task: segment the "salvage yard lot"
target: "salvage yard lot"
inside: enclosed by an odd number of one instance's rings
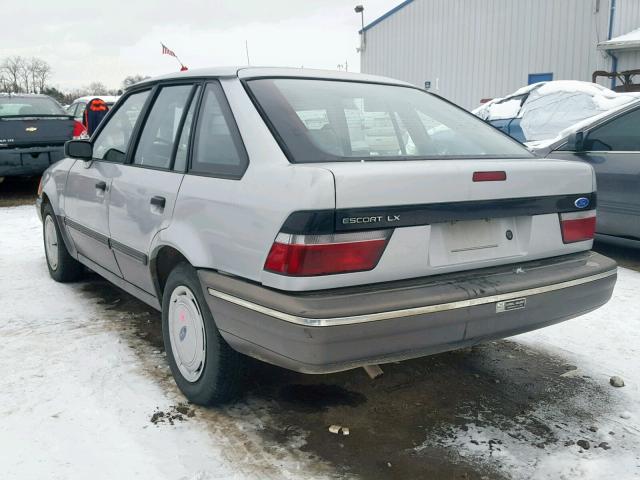
[[[577,319],[517,337],[451,353],[383,366],[385,374],[372,382],[361,369],[329,375],[306,376],[253,362],[248,395],[235,404],[214,410],[188,405],[173,384],[163,351],[159,314],[91,273],[85,281],[69,285],[57,284],[48,277],[41,238],[41,225],[32,206],[0,207],[0,308],[4,321],[0,325],[0,422],[0,477],[10,479],[140,478],[144,479],[299,478],[568,478],[617,479],[640,478],[640,297],[640,272],[622,267],[612,301],[601,309]],[[640,253],[625,250],[625,265],[637,268]],[[332,423],[350,428],[350,436],[334,435],[327,430]],[[608,384],[612,375],[622,376],[627,386],[617,389]],[[606,247],[606,254],[615,256],[616,248]]]

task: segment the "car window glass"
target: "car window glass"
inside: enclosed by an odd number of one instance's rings
[[[53,99],[44,95],[38,96],[26,96],[18,94],[19,95],[7,95],[0,96],[0,117],[21,116],[52,116],[67,115],[67,112]]]
[[[595,151],[640,151],[640,109],[636,109],[613,120],[595,129],[588,134],[585,143],[586,150]]]
[[[353,161],[371,159],[401,160],[408,158],[474,158],[531,157],[521,145],[499,133],[479,119],[440,99],[415,88],[355,82],[307,79],[275,78],[251,80],[247,83],[287,151],[290,160],[296,162]]]
[[[108,161],[123,162],[125,158],[130,138],[139,115],[149,94],[148,90],[130,95],[118,109],[111,115],[96,139],[93,143],[93,155],[95,159],[103,159]]]
[[[157,97],[145,122],[135,153],[133,161],[134,164],[159,168],[169,168],[173,149],[174,141],[189,95],[193,87],[192,85],[179,85],[163,87]]]
[[[83,118],[86,107],[86,103],[81,102],[77,104],[76,112],[75,113],[75,117],[79,118]]]
[[[224,176],[237,176],[242,174],[248,162],[234,122],[220,86],[212,83],[207,85],[200,110],[194,143],[194,150],[191,168],[192,172]]]
[[[200,87],[198,87],[187,113],[178,143],[173,169],[182,172],[185,170],[186,166],[188,150],[188,145],[196,106]]]

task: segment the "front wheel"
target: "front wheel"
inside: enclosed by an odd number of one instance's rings
[[[49,272],[51,277],[58,282],[69,282],[77,280],[81,277],[83,270],[82,265],[70,255],[63,240],[51,205],[46,204],[43,209],[43,235],[46,259]]]
[[[195,270],[189,264],[183,263],[175,267],[169,276],[164,289],[162,309],[162,327],[164,344],[172,374],[178,386],[190,402],[202,405],[219,404],[233,399],[242,391],[246,369],[246,357],[231,349],[221,336],[206,302]]]

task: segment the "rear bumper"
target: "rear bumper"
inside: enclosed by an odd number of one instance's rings
[[[4,148],[0,149],[0,176],[24,176],[39,175],[51,165],[64,157],[64,145],[58,146],[26,147],[24,148]]]
[[[518,334],[572,318],[595,309],[610,300],[616,279],[616,262],[594,252],[582,253],[519,264],[382,284],[303,293],[291,293],[274,290],[207,270],[200,270],[199,275],[207,300],[222,336],[235,349],[250,356],[290,369],[307,373],[324,373],[343,370],[369,364],[390,362],[432,354]]]

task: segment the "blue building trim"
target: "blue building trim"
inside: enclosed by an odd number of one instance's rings
[[[551,72],[547,73],[532,73],[528,74],[528,85],[530,85],[541,82],[545,82],[552,81],[553,79],[553,74],[554,73]]]
[[[359,31],[360,34],[370,29],[387,18],[403,8],[415,0],[406,0],[373,21],[367,25]]]

